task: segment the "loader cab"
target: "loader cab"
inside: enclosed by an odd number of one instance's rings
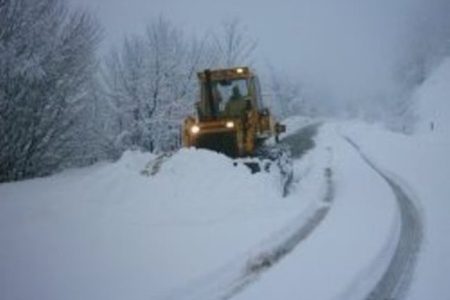
[[[248,68],[232,68],[212,71],[206,70],[203,72],[198,73],[201,88],[200,91],[200,100],[197,105],[198,115],[200,120],[207,120],[233,117],[235,118],[244,116],[247,111],[254,109],[259,111],[263,109],[259,82],[257,77],[250,72]]]

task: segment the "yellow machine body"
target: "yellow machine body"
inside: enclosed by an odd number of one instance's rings
[[[239,67],[230,69],[208,70],[197,73],[200,87],[200,99],[197,103],[197,115],[187,117],[184,122],[182,131],[183,147],[189,147],[204,148],[223,153],[231,157],[253,156],[266,139],[274,136],[278,141],[278,135],[285,131],[285,126],[276,122],[268,109],[263,106],[260,86],[257,76],[246,67]]]

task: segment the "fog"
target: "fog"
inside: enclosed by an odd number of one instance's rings
[[[217,29],[224,20],[237,17],[245,26],[249,35],[258,41],[256,65],[262,69],[269,65],[295,79],[302,84],[306,96],[332,107],[344,107],[355,106],[367,111],[377,101],[388,102],[395,98],[407,97],[407,92],[424,77],[433,64],[449,52],[450,22],[450,0],[344,0],[340,1],[328,0],[241,1],[237,0],[222,1],[144,0],[69,0],[76,5],[88,7],[96,12],[105,27],[105,48],[119,44],[124,34],[142,33],[146,24],[153,18],[161,15],[180,26],[188,33],[193,33],[200,36]]]

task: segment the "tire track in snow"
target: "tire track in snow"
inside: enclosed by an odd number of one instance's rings
[[[333,173],[330,168],[325,168],[324,173],[326,184],[326,190],[322,200],[322,206],[315,210],[311,216],[297,228],[287,235],[283,241],[273,248],[268,251],[263,252],[248,260],[245,270],[239,278],[230,284],[223,295],[217,299],[225,300],[226,299],[230,299],[245,289],[250,284],[254,282],[263,272],[267,271],[276,264],[284,257],[290,253],[316,229],[329,212],[334,196]]]
[[[393,256],[387,268],[374,287],[365,298],[365,300],[382,300],[401,299],[405,296],[412,278],[413,273],[417,260],[417,258],[423,238],[423,224],[419,212],[411,198],[397,181],[383,172],[364,154],[356,143],[348,137],[344,137],[347,141],[359,154],[368,165],[386,181],[395,195],[400,212],[401,223],[400,236]]]
[[[162,298],[168,300],[176,299],[191,300],[202,300],[206,299],[211,300],[217,299],[224,300],[233,298],[258,279],[261,274],[267,271],[295,249],[300,243],[309,237],[327,215],[332,205],[335,191],[333,180],[333,172],[329,165],[324,170],[324,194],[317,204],[311,207],[308,211],[304,212],[289,225],[280,231],[279,235],[264,246],[255,254],[243,260],[239,259],[235,262],[221,270],[213,274],[209,274],[210,281],[202,279],[192,288],[182,289],[168,297]],[[304,154],[315,146],[313,139],[320,124],[312,124],[301,129],[285,138],[282,142],[293,148],[293,155],[295,159],[300,159]],[[296,143],[301,140],[301,145]],[[332,151],[328,147],[327,151]]]
[[[268,251],[263,252],[248,260],[245,270],[241,277],[231,285],[226,294],[221,299],[229,299],[233,297],[258,278],[260,274],[268,270],[291,252],[316,229],[329,212],[334,196],[333,172],[331,168],[327,167],[324,171],[325,185],[325,193],[322,199],[322,206],[318,208],[301,224],[293,229],[290,234],[285,237],[278,245]],[[305,126],[294,133],[282,139],[282,143],[289,146],[294,159],[299,159],[307,152],[315,147],[315,143],[313,139],[317,132],[322,123],[316,123]]]
[[[195,282],[191,282],[186,288],[179,289],[161,299],[168,300],[223,300],[230,299],[246,289],[250,285],[256,281],[263,273],[268,271],[296,248],[303,241],[308,238],[321,223],[327,215],[333,203],[334,195],[333,172],[329,167],[324,169],[325,192],[321,199],[314,205],[300,215],[284,228],[279,231],[272,240],[268,240],[256,253],[247,257],[242,257],[218,270]]]
[[[233,281],[228,287],[223,295],[217,299],[223,300],[230,299],[245,289],[248,285],[257,280],[260,275],[276,264],[284,257],[290,253],[316,229],[329,212],[334,196],[333,172],[331,168],[327,167],[324,171],[325,187],[325,193],[322,199],[322,205],[314,210],[308,218],[295,227],[275,246],[268,250],[262,252],[248,260],[244,271],[237,280]],[[299,159],[307,152],[315,147],[315,143],[313,139],[322,123],[314,123],[304,127],[292,134],[282,139],[282,143],[289,146],[294,159]]]
[[[307,152],[311,149],[315,147],[315,143],[313,138],[317,133],[318,129],[321,125],[321,123],[314,123],[304,127],[289,135],[281,139],[281,143],[289,146],[291,154],[294,159],[299,159]]]

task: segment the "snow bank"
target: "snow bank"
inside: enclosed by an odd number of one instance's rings
[[[163,164],[159,173],[152,177],[141,175],[141,171],[153,155],[128,151],[117,163],[106,163],[87,168],[70,170],[50,177],[0,185],[0,299],[158,299],[166,296],[172,291],[221,268],[238,257],[248,255],[249,249],[256,248],[268,236],[281,228],[306,207],[307,200],[296,197],[280,198],[279,177],[264,172],[253,176],[243,165],[234,166],[231,160],[223,155],[203,150],[183,149]]]
[[[254,214],[254,208],[267,208],[263,205],[271,205],[280,195],[279,184],[277,174],[261,173],[253,175],[247,167],[241,164],[235,166],[232,160],[222,154],[200,149],[181,149],[178,153],[165,162],[157,176],[150,177],[148,183],[153,195],[158,195],[157,201],[164,205],[166,215],[158,213],[152,219],[158,222],[168,222],[172,224],[174,220],[189,222],[212,222],[216,220],[232,218],[240,218]],[[191,216],[188,211],[193,212]]]
[[[434,132],[446,134],[447,138],[450,134],[450,58],[446,58],[443,62],[421,86],[416,90],[414,97],[417,104],[417,110],[419,114],[419,121],[417,127],[417,131],[423,133],[430,132]]]

